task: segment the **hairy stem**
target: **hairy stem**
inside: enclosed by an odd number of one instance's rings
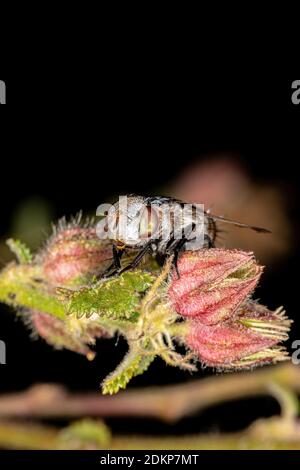
[[[18,265],[12,263],[0,272],[0,302],[3,302],[14,307],[24,307],[50,314],[62,319],[65,318],[65,310],[63,305],[56,298],[53,292],[50,292],[48,286],[44,284],[41,276],[40,269],[34,265]]]

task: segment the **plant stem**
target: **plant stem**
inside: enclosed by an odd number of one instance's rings
[[[165,421],[172,422],[219,403],[255,396],[273,394],[277,399],[274,389],[270,391],[270,384],[274,384],[294,392],[300,392],[300,368],[289,364],[284,364],[266,368],[253,372],[210,377],[184,384],[161,387],[150,387],[120,392],[114,396],[104,396],[94,393],[69,393],[59,386],[51,385],[38,385],[24,392],[5,395],[0,396],[0,418],[28,417],[59,418],[75,418],[89,416],[101,417],[122,416],[142,416],[160,419]]]
[[[49,287],[44,285],[39,268],[34,265],[19,265],[12,263],[0,272],[0,302],[3,302],[14,307],[24,307],[50,314],[62,319],[65,318],[65,310],[63,305],[55,297],[54,293],[49,291]]]
[[[107,445],[100,448],[103,450],[209,450],[214,450],[281,449],[300,450],[299,426],[295,423],[286,423],[283,419],[273,418],[258,421],[242,432],[227,434],[219,434],[176,436],[157,436],[153,437],[139,436],[112,436]],[[60,440],[60,430],[49,426],[6,421],[0,421],[0,448],[13,449],[58,450],[67,449],[97,449],[94,443],[89,443],[77,441],[69,444]]]

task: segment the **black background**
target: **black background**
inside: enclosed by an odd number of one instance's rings
[[[298,240],[299,222],[299,178],[298,161],[300,154],[300,106],[294,106],[291,101],[291,80],[286,79],[219,75],[209,78],[201,75],[180,77],[176,73],[166,74],[161,68],[154,72],[149,66],[133,68],[129,63],[119,67],[73,73],[40,71],[31,74],[23,70],[10,75],[0,69],[1,77],[7,83],[7,105],[1,108],[0,148],[1,163],[0,198],[1,204],[1,235],[8,234],[15,208],[25,198],[36,194],[52,202],[56,218],[76,213],[80,209],[93,212],[100,203],[111,200],[113,195],[130,193],[147,194],[159,193],[165,183],[172,180],[188,162],[207,154],[226,151],[238,154],[256,180],[284,183],[292,195],[289,214]],[[2,392],[23,389],[35,382],[63,382],[72,390],[98,390],[100,381],[121,359],[126,347],[122,340],[101,341],[97,344],[98,356],[91,364],[78,355],[68,352],[55,352],[43,342],[31,341],[24,326],[7,307],[1,305],[1,339],[7,343],[7,365],[0,367],[0,388]],[[218,430],[234,430],[245,426],[258,416],[268,416],[278,411],[277,405],[270,397],[220,406],[172,426],[146,420],[109,420],[115,430],[127,432],[179,433]],[[297,243],[290,256],[282,262],[275,272],[267,273],[259,293],[266,303],[285,305],[289,313],[295,320],[292,337],[296,340],[300,325],[297,318],[299,306],[298,293],[299,249]],[[201,371],[192,379],[188,374],[169,368],[157,359],[145,375],[134,380],[130,387],[154,384],[163,384],[192,380],[205,375],[210,375],[210,371]]]

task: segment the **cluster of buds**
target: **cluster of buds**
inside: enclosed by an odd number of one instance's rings
[[[29,313],[26,319],[35,333],[57,349],[65,348],[93,359],[95,354],[92,349],[98,338],[111,337],[117,333],[123,335],[128,343],[128,353],[114,372],[107,377],[102,386],[103,393],[115,393],[121,388],[125,388],[129,380],[145,371],[156,356],[161,357],[167,364],[191,371],[196,370],[196,359],[203,364],[222,371],[244,369],[288,359],[288,354],[280,344],[287,339],[291,323],[282,309],[271,311],[251,298],[264,269],[257,264],[253,254],[242,251],[210,248],[184,252],[178,262],[177,270],[172,269],[174,257],[170,255],[159,273],[158,264],[147,261],[146,269],[130,270],[109,278],[102,276],[105,271],[109,272],[113,259],[112,247],[109,240],[98,238],[96,230],[91,224],[82,225],[78,219],[69,224],[60,223],[44,249],[34,257],[28,248],[19,241],[10,240],[8,244],[17,257],[19,263],[12,263],[0,272],[0,299]],[[134,250],[128,251],[121,260],[125,267],[136,254]],[[186,347],[186,354],[176,350],[176,341]]]
[[[168,291],[169,297],[176,312],[186,319],[183,340],[187,346],[203,364],[221,370],[240,369],[287,360],[287,353],[279,344],[288,338],[291,321],[287,319],[283,311],[279,309],[274,312],[252,300],[250,297],[259,280],[262,273],[262,267],[257,264],[252,254],[237,250],[209,249],[184,253],[180,259],[178,265],[180,277],[173,274]]]
[[[280,308],[274,312],[250,299],[264,269],[257,264],[253,254],[237,250],[213,249],[203,249],[198,251],[187,251],[181,257],[178,263],[179,277],[174,273],[168,288],[168,296],[174,309],[184,320],[183,341],[192,354],[205,365],[221,370],[236,370],[281,361],[287,359],[287,353],[280,344],[287,339],[291,322]],[[112,254],[109,242],[98,238],[94,227],[77,224],[61,226],[51,238],[46,248],[42,253],[39,260],[44,278],[51,288],[77,286],[89,283],[95,275],[101,274],[111,262]],[[93,354],[89,346],[106,333],[97,323],[83,321],[69,317],[64,321],[41,312],[33,311],[31,318],[35,331],[48,342],[57,347],[64,347],[92,358]]]

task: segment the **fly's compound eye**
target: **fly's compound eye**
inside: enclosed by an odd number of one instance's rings
[[[159,215],[157,211],[157,210],[150,206],[147,206],[143,211],[140,217],[139,232],[139,237],[142,239],[154,238],[155,235],[158,234],[159,224]]]

